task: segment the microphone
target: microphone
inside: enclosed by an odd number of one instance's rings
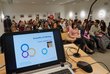
[[[72,55],[77,58],[81,57],[81,55],[79,53],[80,45],[78,45],[78,49],[77,52]]]

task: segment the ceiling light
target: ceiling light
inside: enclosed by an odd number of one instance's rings
[[[73,12],[71,10],[69,13],[69,18],[73,18]]]
[[[99,9],[98,16],[100,18],[105,18],[106,16],[106,10],[102,9],[100,11]]]
[[[86,12],[85,11],[81,11],[80,13],[80,17],[83,18],[85,18],[86,14]]]
[[[5,17],[3,12],[1,12],[1,19],[3,20]]]

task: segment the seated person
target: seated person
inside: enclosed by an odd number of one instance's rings
[[[76,44],[80,44],[80,48],[84,50],[85,51],[87,51],[89,53],[93,53],[93,52],[87,45],[83,38],[81,38],[80,30],[78,29],[76,25],[74,25],[73,28],[73,30],[71,26],[68,26],[69,29],[68,34],[68,39],[69,39],[75,43]]]
[[[107,29],[107,34],[110,40],[110,23],[109,21],[109,25]],[[110,49],[110,42],[107,48]]]
[[[76,40],[76,38],[80,38],[80,32],[76,26],[75,24],[73,28],[73,30],[71,26],[68,26],[68,31],[69,29],[68,34],[69,38],[73,39],[71,40]]]
[[[101,39],[104,34],[103,30],[102,32],[99,25],[100,21],[99,20],[95,20],[94,24],[91,28],[89,32],[91,36],[94,40],[95,41],[97,46],[97,50],[102,53],[105,53],[106,52],[106,48],[105,50],[104,45],[103,43],[105,41]]]
[[[85,29],[84,33],[83,38],[85,42],[89,49],[90,48],[92,51],[93,49],[93,54],[95,52],[94,47],[94,41],[91,37],[89,33],[89,28],[85,28]]]
[[[110,37],[110,22],[109,25],[107,29],[108,36]]]

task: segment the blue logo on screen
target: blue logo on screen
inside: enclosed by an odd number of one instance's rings
[[[22,55],[23,58],[28,58],[28,56],[32,57],[35,56],[36,52],[37,51],[33,48],[29,48],[29,45],[27,44],[23,44],[21,45]]]
[[[49,51],[45,48],[43,48],[42,51],[41,51],[43,55],[46,55],[48,52]]]

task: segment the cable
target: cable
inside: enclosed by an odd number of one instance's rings
[[[99,63],[105,66],[108,71],[108,73],[106,74],[109,74],[110,73],[110,69],[106,66],[108,65],[106,65],[102,62],[97,62],[90,64],[92,65],[96,63]]]
[[[69,57],[69,53],[68,55],[67,51],[71,49],[67,48],[66,50],[66,53],[67,57],[76,63],[78,63],[76,61]]]
[[[68,48],[77,50],[77,48],[73,47],[71,47],[69,46]]]
[[[108,71],[110,72],[110,69],[106,66],[108,65],[106,65],[102,62],[95,62],[90,65],[92,65],[98,63],[99,63],[105,66]]]
[[[2,68],[6,66],[4,65],[0,67],[1,70]]]
[[[106,74],[109,74],[110,73],[110,69],[106,66],[108,65],[106,65],[102,62],[96,62],[89,64],[89,65],[93,65],[94,64],[99,63],[104,65],[108,71],[108,73]],[[67,48],[66,53],[67,57],[69,58],[76,63],[78,63],[76,61],[69,57],[69,56],[67,52],[68,50],[73,53],[70,49],[72,48]],[[75,71],[81,68],[74,68],[73,71]],[[88,56],[81,56],[84,57],[90,57]],[[86,67],[86,66],[85,65],[85,67]],[[87,65],[87,66],[88,66],[88,65]]]
[[[98,63],[99,63],[104,65],[108,71],[108,73],[106,74],[109,74],[110,73],[110,69],[106,66],[108,65],[106,65],[102,62],[95,62],[88,65],[92,65]],[[75,71],[81,68],[74,68],[73,71]],[[89,66],[87,65],[83,67]]]
[[[90,57],[92,55],[88,55],[86,56],[80,56],[83,57]],[[72,53],[75,53],[70,50],[69,51]],[[69,55],[72,56],[74,55]]]
[[[68,65],[69,63],[70,68],[72,68],[72,64],[71,63],[67,61]]]

